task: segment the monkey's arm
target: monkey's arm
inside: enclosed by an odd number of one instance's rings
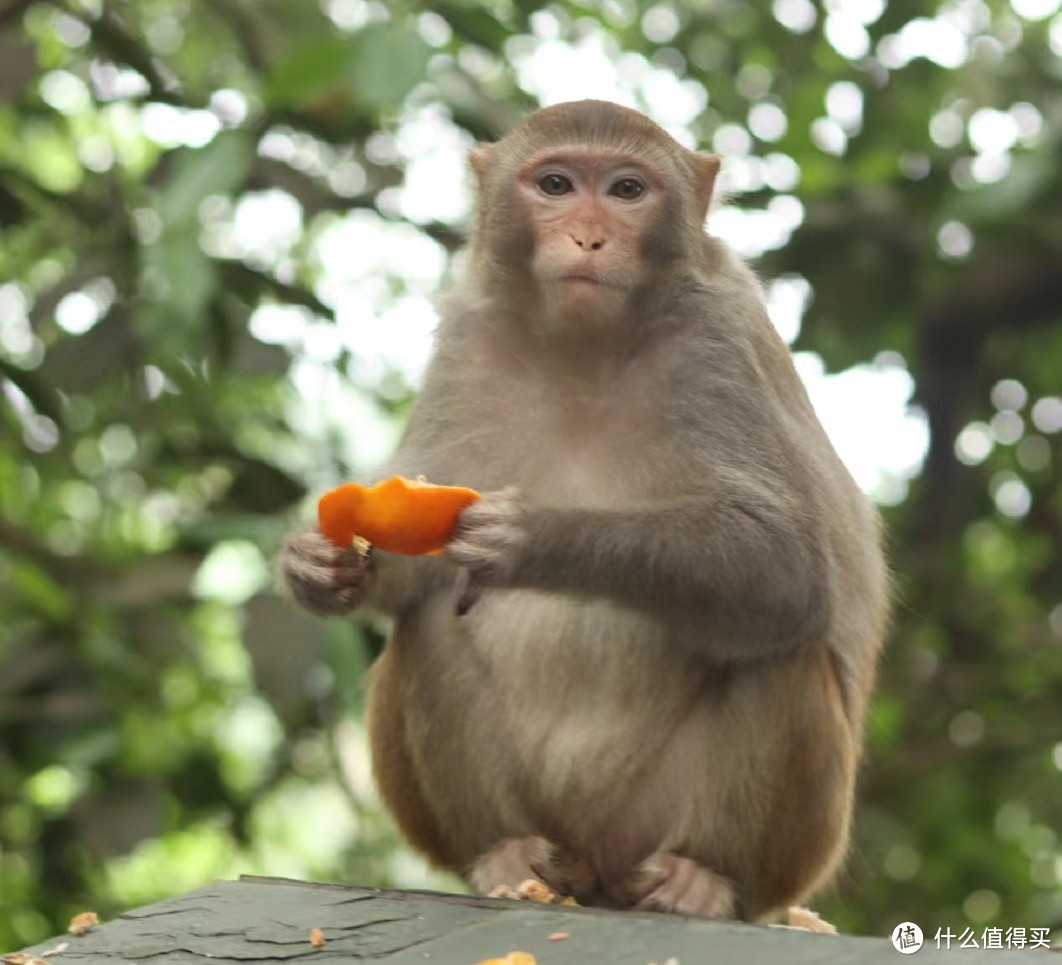
[[[485,585],[532,588],[587,597],[603,597],[707,630],[725,651],[751,656],[781,651],[825,636],[830,620],[830,569],[823,531],[796,500],[747,481],[731,480],[714,494],[679,499],[641,509],[569,509],[528,505],[512,492],[490,494],[464,511],[446,554]]]

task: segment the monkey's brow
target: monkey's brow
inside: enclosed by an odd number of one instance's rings
[[[617,147],[593,145],[574,145],[556,146],[531,154],[522,166],[529,168],[555,163],[562,163],[573,159],[596,158],[605,158],[617,164],[627,164],[644,169],[650,166],[644,153]]]

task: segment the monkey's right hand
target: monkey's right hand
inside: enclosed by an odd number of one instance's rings
[[[320,616],[343,615],[352,612],[363,602],[375,576],[375,568],[371,549],[363,553],[352,547],[346,548],[336,546],[324,537],[319,529],[315,526],[290,533],[285,540],[280,556],[280,566],[286,584],[295,600],[310,612]]]

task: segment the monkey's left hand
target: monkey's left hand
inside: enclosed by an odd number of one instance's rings
[[[466,568],[472,581],[484,586],[499,586],[511,583],[523,558],[530,539],[526,510],[517,490],[511,488],[488,493],[462,510],[453,534],[445,549],[446,555],[454,562]]]

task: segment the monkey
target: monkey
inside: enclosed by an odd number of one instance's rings
[[[804,899],[832,879],[847,849],[865,715],[888,622],[888,577],[877,511],[848,474],[816,417],[786,347],[769,320],[756,274],[704,228],[721,159],[685,148],[643,114],[611,103],[587,100],[538,109],[497,142],[473,148],[469,161],[478,191],[465,268],[440,301],[433,356],[395,455],[383,472],[473,487],[484,495],[461,512],[442,556],[363,555],[329,544],[315,527],[292,532],[281,550],[281,569],[294,600],[321,616],[372,607],[393,617],[393,632],[369,675],[368,717],[374,776],[384,802],[412,846],[486,895],[535,879],[583,904],[761,921]]]

